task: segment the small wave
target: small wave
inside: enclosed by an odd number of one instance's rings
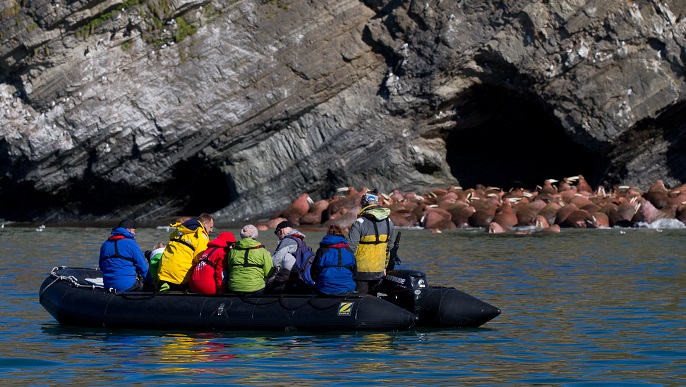
[[[637,223],[637,228],[660,229],[681,229],[686,228],[686,225],[680,221],[676,219],[661,219],[651,223],[647,223],[641,222]]]
[[[395,226],[395,229],[398,230],[425,230],[425,228],[420,226]]]

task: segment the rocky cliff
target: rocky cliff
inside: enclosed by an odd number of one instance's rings
[[[142,219],[212,211],[226,221],[266,215],[287,205],[302,192],[325,199],[339,186],[416,189],[457,184],[468,186],[478,183],[504,186],[540,184],[544,179],[583,173],[592,184],[629,184],[646,187],[659,178],[672,187],[686,181],[684,67],[686,56],[686,3],[674,1],[603,1],[599,0],[515,1],[428,0],[424,2],[367,0],[123,1],[0,1],[0,217],[13,220],[85,220],[131,215]]]

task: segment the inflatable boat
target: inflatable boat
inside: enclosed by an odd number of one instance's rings
[[[500,314],[500,309],[454,288],[429,287],[422,272],[403,270],[390,271],[379,287],[376,295],[360,295],[353,293],[337,296],[280,294],[256,296],[248,296],[232,293],[212,295],[173,291],[159,292],[118,292],[102,287],[102,274],[99,269],[55,267],[41,285],[39,293],[40,304],[62,325],[77,326],[165,330],[270,331],[310,331],[314,332],[349,331],[391,331],[408,330],[418,327],[479,327]]]

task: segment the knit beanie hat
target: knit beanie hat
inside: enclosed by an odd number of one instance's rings
[[[245,226],[241,229],[240,234],[241,238],[250,238],[254,239],[257,238],[258,234],[258,230],[257,229],[254,225],[250,224]]]
[[[117,227],[117,228],[134,229],[136,228],[136,224],[134,220],[127,218],[120,221],[120,222]]]

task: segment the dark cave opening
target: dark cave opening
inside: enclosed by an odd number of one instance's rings
[[[664,138],[670,145],[666,153],[667,161],[666,163],[672,178],[681,182],[686,181],[686,151],[686,138],[683,134],[686,130],[686,103],[682,103],[676,105],[662,113],[655,121],[654,125],[664,128]]]
[[[238,197],[232,177],[221,170],[219,166],[211,166],[199,158],[191,158],[177,164],[173,172],[174,179],[169,193],[170,197],[182,198],[184,205],[179,215],[189,215],[194,216],[204,213],[211,213],[227,206]]]
[[[0,208],[0,219],[15,222],[28,222],[39,221],[49,223],[61,223],[79,220],[87,221],[109,216],[115,213],[124,212],[135,218],[153,213],[160,218],[183,215],[196,216],[204,212],[211,213],[228,206],[231,201],[236,199],[237,195],[232,178],[221,171],[220,167],[207,165],[194,158],[178,163],[173,172],[174,179],[166,186],[139,187],[126,183],[114,183],[89,174],[77,181],[71,181],[67,184],[69,188],[57,193],[49,193],[37,191],[31,182],[15,183],[1,179],[0,200],[11,205]],[[173,212],[158,213],[159,208]],[[156,204],[148,203],[151,199],[156,199]]]
[[[453,175],[465,189],[480,184],[506,189],[520,187],[531,189],[542,184],[545,179],[552,178],[559,180],[565,177],[581,174],[594,186],[599,184],[609,162],[601,155],[592,153],[570,139],[564,132],[563,128],[542,103],[501,87],[480,85],[472,88],[465,99],[465,104],[455,108],[458,117],[456,126],[446,138],[447,160]]]
[[[79,215],[89,214],[99,217],[109,215],[114,208],[132,212],[133,217],[154,215],[159,216],[196,216],[202,213],[211,213],[227,206],[237,195],[231,176],[226,175],[219,166],[211,165],[199,157],[191,157],[176,163],[172,171],[172,179],[165,183],[142,187],[121,183],[116,184],[87,174],[82,181],[73,183],[75,188],[67,198],[67,202],[75,202],[80,204],[73,212]],[[159,214],[161,208],[165,213]],[[156,200],[154,205],[150,200]],[[80,193],[75,196],[73,192]]]

